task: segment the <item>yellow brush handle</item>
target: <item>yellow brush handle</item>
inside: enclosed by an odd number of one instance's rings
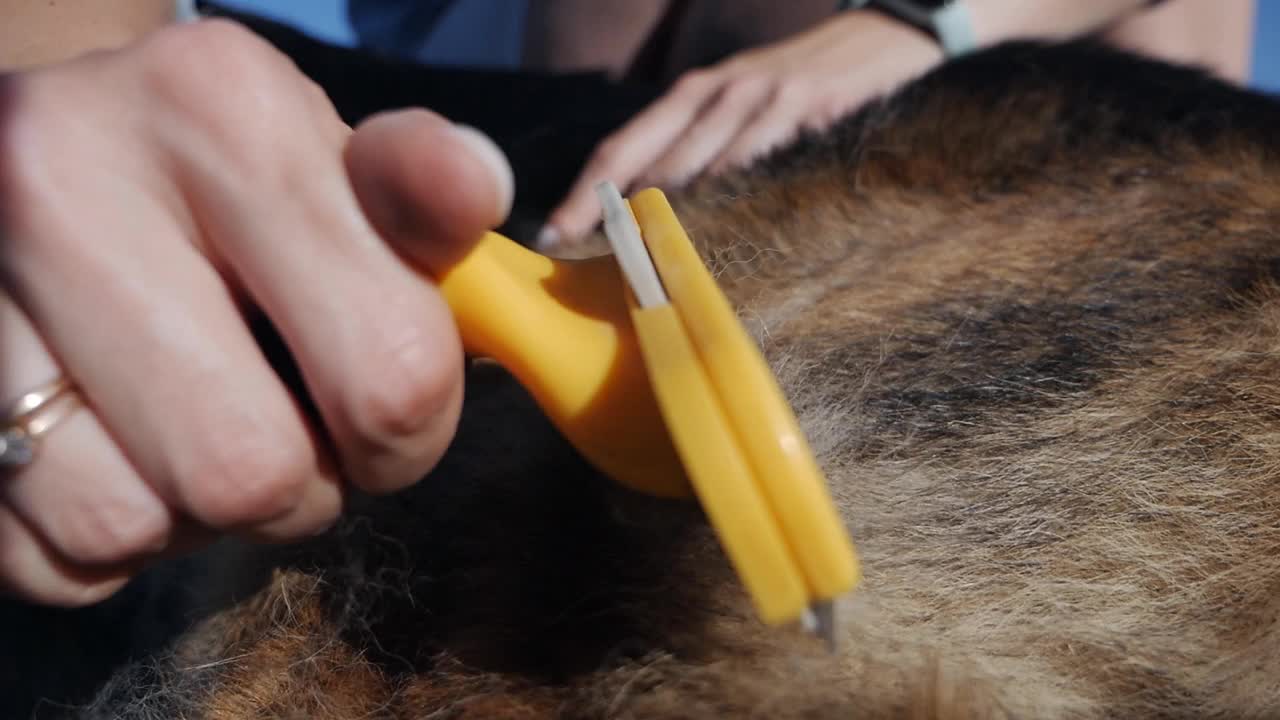
[[[612,256],[582,261],[554,260],[530,251],[498,233],[487,233],[468,254],[451,266],[431,270],[455,317],[467,352],[493,359],[508,369],[533,396],[548,417],[589,462],[616,480],[639,491],[666,497],[687,497],[691,490],[655,401],[628,312],[625,283]]]

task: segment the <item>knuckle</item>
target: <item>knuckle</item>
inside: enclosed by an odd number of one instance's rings
[[[144,67],[159,74],[160,79],[188,82],[195,78],[208,78],[214,72],[219,79],[234,73],[253,73],[255,63],[263,61],[271,55],[270,46],[251,32],[235,22],[214,18],[188,24],[175,25],[151,36],[142,47]]]
[[[148,102],[157,102],[176,122],[148,124],[171,153],[244,176],[254,177],[259,185],[275,190],[312,184],[318,163],[330,162],[351,134],[322,88],[277,49],[238,24],[222,20],[210,20],[161,31],[144,50],[142,80]]]
[[[40,604],[66,608],[81,608],[96,604],[114,595],[126,582],[128,578],[120,578],[114,581],[98,582],[83,582],[71,579],[54,579],[32,580],[25,578],[17,578],[11,583],[16,589],[18,594]]]
[[[715,77],[712,71],[705,69],[696,69],[687,72],[677,79],[672,88],[672,93],[682,95],[698,95],[707,91],[715,82]]]
[[[258,540],[273,543],[288,542],[298,538],[313,536],[332,527],[341,513],[343,505],[341,491],[335,486],[316,486],[307,499],[286,516],[250,529],[247,535]]]
[[[776,103],[784,105],[794,105],[805,102],[813,95],[811,84],[799,78],[790,78],[776,84],[773,90],[773,98]]]
[[[724,97],[726,101],[734,103],[749,103],[768,94],[773,82],[769,79],[754,75],[744,75],[736,78],[729,82],[724,91]]]
[[[280,115],[298,92],[284,83],[284,60],[270,45],[235,23],[223,20],[208,20],[192,24],[175,26],[156,34],[141,50],[141,76],[150,97],[160,98],[186,122],[193,123],[233,149],[238,144],[258,138],[267,139],[284,134]]]
[[[168,537],[170,526],[167,515],[162,511],[147,510],[108,501],[99,503],[67,519],[54,541],[60,552],[73,561],[90,565],[120,563],[156,550]]]
[[[370,370],[354,392],[354,422],[357,432],[366,440],[389,449],[399,439],[416,437],[435,426],[441,417],[449,413],[458,399],[462,362],[461,353],[442,352],[441,344],[420,331],[411,333],[408,337],[390,345],[390,349],[377,355]]]
[[[816,114],[817,120],[814,125],[819,128],[831,125],[841,120],[853,112],[855,106],[846,101],[833,99],[828,99],[820,105]]]
[[[85,607],[99,603],[116,594],[124,586],[126,578],[115,582],[108,582],[92,584],[86,583],[69,583],[64,593],[65,599],[61,604],[74,608]]]
[[[5,508],[0,508],[0,595],[11,595],[41,604],[68,607],[78,607],[88,605],[108,597],[123,585],[129,576],[114,568],[106,576],[68,566],[67,562],[52,552],[41,548],[47,543],[25,528],[18,519]]]
[[[594,173],[598,175],[609,175],[622,165],[626,144],[623,136],[615,134],[602,141],[594,153],[590,165]]]
[[[309,535],[313,535],[328,528],[332,527],[341,514],[343,507],[342,496],[340,492],[325,493],[314,505],[307,519],[303,524],[301,531]]]
[[[66,156],[66,144],[73,135],[67,126],[68,116],[50,94],[57,90],[39,79],[25,81],[15,78],[0,80],[5,85],[21,86],[4,91],[18,98],[14,109],[0,126],[0,156],[5,160],[0,166],[0,221],[11,229],[40,205],[41,186],[54,185],[48,179],[59,172],[58,161]],[[5,238],[7,242],[23,240],[24,233],[16,232]]]
[[[212,442],[199,461],[177,478],[192,515],[213,527],[224,528],[253,524],[280,516],[298,504],[316,471],[315,460],[306,443],[292,442],[278,436],[253,438],[242,432],[242,437],[226,437]]]

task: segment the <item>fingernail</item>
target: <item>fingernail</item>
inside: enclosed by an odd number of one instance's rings
[[[514,198],[514,178],[512,169],[507,158],[500,148],[487,135],[472,127],[460,124],[453,124],[453,130],[459,139],[470,149],[477,159],[488,167],[499,189],[499,206],[497,210],[500,217],[505,220],[510,213]]]
[[[560,243],[561,235],[558,229],[553,226],[547,225],[540,230],[535,240],[536,249],[540,251],[547,251],[555,249]]]

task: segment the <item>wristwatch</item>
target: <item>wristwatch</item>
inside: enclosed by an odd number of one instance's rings
[[[876,9],[929,34],[935,38],[948,57],[956,57],[975,50],[977,43],[967,5],[961,0],[839,0],[836,10]]]

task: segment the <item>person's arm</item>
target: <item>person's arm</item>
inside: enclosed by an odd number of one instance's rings
[[[0,25],[0,70],[14,70],[64,60],[90,51],[122,47],[174,19],[176,14],[175,0],[66,0],[59,2],[44,0],[0,0],[0,15],[4,20]]]
[[[593,187],[605,178],[622,187],[678,185],[701,173],[742,164],[793,137],[800,128],[821,128],[876,96],[892,91],[947,59],[934,38],[876,9],[857,9],[830,15],[810,28],[765,46],[742,51],[719,63],[685,73],[669,93],[600,145],[564,202],[551,215],[539,241],[545,250],[586,235],[599,217]],[[977,50],[1013,40],[1060,41],[1100,32],[1146,13],[1164,12],[1165,8],[1147,10],[1148,0],[966,0]],[[1203,42],[1221,47],[1228,39],[1197,30]]]
[[[670,5],[672,0],[628,0],[624,2],[601,2],[597,0],[534,0],[529,3],[525,21],[524,63],[527,68],[551,72],[571,71],[589,69],[619,74],[627,67]]]
[[[1248,81],[1252,60],[1255,0],[1221,0],[1214,2],[1199,0],[1168,0],[1161,7],[1131,17],[1111,28],[1106,35],[1107,42],[1134,52],[1168,61],[1202,67],[1231,82],[1243,84]]]
[[[1142,10],[1148,5],[1147,0],[1035,0],[966,0],[979,47],[986,47],[1010,40],[1020,39],[1065,40],[1101,30]]]

